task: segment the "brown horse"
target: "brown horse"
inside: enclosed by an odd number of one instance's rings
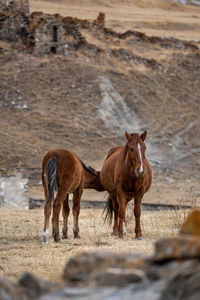
[[[68,227],[67,223],[70,210],[68,200],[69,193],[73,193],[73,205],[72,209],[73,213],[73,224],[74,238],[80,238],[79,233],[78,220],[80,209],[80,201],[84,188],[95,189],[100,192],[104,190],[100,182],[100,172],[88,167],[73,153],[64,149],[56,149],[48,152],[43,159],[42,170],[42,184],[43,182],[45,200],[44,217],[43,243],[48,243],[48,233],[49,221],[51,213],[52,203],[53,203],[52,231],[52,235],[56,243],[60,240],[59,233],[59,215],[62,205],[63,211],[63,237],[64,239],[68,238]],[[57,190],[57,194],[54,200],[54,194]]]
[[[114,219],[113,234],[123,238],[123,233],[125,233],[125,214],[127,203],[134,198],[134,203],[135,229],[136,239],[141,239],[142,237],[140,223],[141,207],[141,203],[144,193],[147,192],[151,185],[152,177],[151,167],[145,156],[145,151],[146,147],[144,143],[147,133],[145,130],[141,135],[135,133],[131,134],[125,131],[125,134],[127,141],[126,145],[113,148],[109,151],[100,173],[101,184],[109,194],[108,200],[105,208],[106,214],[105,220],[107,219],[112,223],[113,210],[114,212]]]

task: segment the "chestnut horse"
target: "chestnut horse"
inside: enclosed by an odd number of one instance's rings
[[[72,209],[73,213],[73,226],[74,238],[80,238],[79,233],[78,219],[80,210],[80,201],[84,188],[95,189],[100,192],[104,190],[100,182],[100,172],[88,167],[73,153],[64,149],[50,150],[45,156],[42,165],[42,181],[44,189],[45,202],[44,213],[44,218],[43,243],[48,243],[48,231],[50,215],[51,215],[52,204],[53,202],[52,231],[52,235],[56,243],[60,240],[59,233],[59,214],[62,206],[63,218],[63,232],[62,238],[67,239],[68,237],[68,218],[70,210],[68,200],[69,193],[73,193],[73,205]],[[57,192],[55,199],[54,198],[54,193]]]
[[[123,146],[113,148],[109,151],[100,173],[101,184],[109,194],[108,200],[105,208],[106,214],[105,220],[107,219],[112,222],[113,211],[114,213],[114,219],[113,234],[117,235],[122,239],[126,229],[125,226],[125,214],[127,203],[134,198],[135,233],[136,240],[142,238],[140,223],[141,207],[141,203],[144,193],[148,191],[151,185],[152,177],[151,167],[145,156],[145,151],[146,147],[144,143],[147,133],[145,130],[141,135],[135,133],[131,134],[125,132],[127,143]]]

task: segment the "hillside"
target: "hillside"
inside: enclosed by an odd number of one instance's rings
[[[193,187],[200,193],[198,184],[200,163],[199,153],[200,127],[199,115],[200,111],[200,43],[198,34],[200,29],[200,8],[188,5],[187,7],[177,3],[162,1],[116,1],[104,2],[78,1],[74,3],[64,1],[30,1],[31,11],[39,10],[48,13],[59,13],[93,21],[101,10],[105,15],[105,28],[81,28],[81,34],[86,38],[87,44],[76,51],[66,51],[65,55],[50,55],[36,56],[16,50],[14,43],[0,42],[0,68],[1,72],[0,91],[0,102],[1,150],[0,155],[2,175],[11,175],[17,170],[30,178],[30,185],[36,186],[40,178],[40,169],[43,156],[50,149],[60,147],[67,148],[75,152],[87,163],[96,168],[100,168],[107,152],[111,147],[124,143],[124,131],[137,132],[147,129],[148,133],[147,144],[148,149],[147,156],[153,165],[154,183],[151,194],[147,197],[147,201],[176,201]]]

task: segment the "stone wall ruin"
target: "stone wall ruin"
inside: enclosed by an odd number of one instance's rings
[[[80,28],[85,27],[88,21],[82,20],[78,20],[77,18],[67,17],[62,17],[58,14],[51,15],[40,12],[35,12],[30,15],[27,12],[27,1],[8,1],[4,1],[4,6],[1,2],[0,13],[0,40],[9,42],[18,43],[18,48],[23,47],[23,52],[27,51],[37,55],[53,53],[54,54],[65,54],[68,49],[76,49],[85,44],[85,38],[81,35]]]

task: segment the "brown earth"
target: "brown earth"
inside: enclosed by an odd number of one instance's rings
[[[199,179],[200,159],[199,155],[200,125],[199,117],[200,109],[200,52],[199,48],[200,8],[192,6],[156,0],[152,1],[115,1],[106,2],[90,1],[78,1],[74,2],[64,1],[30,1],[31,11],[39,10],[50,13],[58,13],[84,19],[94,20],[100,10],[106,14],[105,26],[115,31],[95,29],[82,29],[82,33],[93,46],[83,47],[76,51],[69,51],[64,55],[35,56],[19,52],[13,43],[0,42],[0,105],[1,147],[0,158],[2,175],[10,175],[18,171],[29,177],[30,194],[35,197],[41,197],[42,190],[39,184],[42,158],[49,149],[60,147],[67,148],[75,152],[87,163],[96,168],[100,168],[107,152],[112,147],[126,142],[123,133],[125,128],[133,132],[148,129],[147,146],[150,151],[146,154],[153,166],[153,182],[152,189],[145,198],[145,202],[173,203],[179,201],[193,186],[198,198],[200,194]],[[94,193],[90,194],[86,193],[85,198],[95,198],[104,200],[105,195]],[[133,30],[125,35],[116,34],[128,30]],[[112,103],[107,105],[106,99]]]

